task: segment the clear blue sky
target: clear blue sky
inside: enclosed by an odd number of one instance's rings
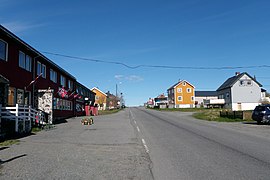
[[[156,0],[90,0],[64,1],[46,0],[42,1],[32,0],[0,0],[0,23],[40,52],[48,52],[106,61],[117,61],[131,66],[142,65],[159,65],[189,67],[240,67],[270,65],[270,0],[170,0],[166,1]],[[151,97],[155,97],[162,93],[167,94],[166,90],[180,79],[189,81],[199,90],[215,90],[228,78],[234,75],[235,71],[248,72],[251,76],[255,76],[265,89],[270,90],[270,68],[246,68],[217,70],[213,69],[179,69],[143,67],[132,69],[120,65],[74,60],[48,54],[43,54],[59,65],[76,77],[78,81],[90,88],[97,87],[105,92],[109,91],[115,94],[116,84],[118,84],[119,91],[123,93],[127,105],[141,105]]]

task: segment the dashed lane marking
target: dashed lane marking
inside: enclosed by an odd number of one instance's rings
[[[144,146],[147,153],[149,153],[149,148],[148,148],[144,139],[142,139],[142,142]]]

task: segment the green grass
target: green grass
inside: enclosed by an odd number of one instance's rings
[[[208,109],[202,108],[167,108],[163,109],[155,108],[147,108],[149,109],[158,110],[156,111],[161,111],[176,112],[174,111],[178,112],[176,111],[181,112],[193,112],[204,111]]]
[[[42,130],[41,128],[37,127],[33,127],[32,129],[32,133],[36,133]]]
[[[19,144],[20,141],[17,139],[9,139],[11,140],[6,140],[2,142],[0,142],[0,146],[10,146],[14,144]]]
[[[220,110],[222,109],[215,109],[197,108],[174,108],[168,109],[170,108],[162,109],[158,109],[148,108],[151,109],[161,111],[181,112],[194,112],[193,117],[197,119],[210,121],[225,122],[237,122],[250,121],[254,121],[252,120],[251,119],[251,115],[249,116],[247,120],[239,119],[235,119],[220,117]],[[250,112],[249,114],[251,114]]]
[[[123,109],[115,109],[111,110],[102,110],[98,111],[98,115],[107,115],[116,113],[122,110]]]

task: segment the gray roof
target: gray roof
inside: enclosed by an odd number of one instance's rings
[[[238,75],[236,75],[227,79],[217,90],[218,91],[225,90],[223,89],[231,88],[243,75],[247,75],[249,77],[261,87],[263,86],[248,74],[249,73],[244,72]]]
[[[195,97],[204,97],[217,96],[217,91],[195,91]]]

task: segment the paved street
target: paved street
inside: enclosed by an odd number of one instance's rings
[[[66,179],[95,179],[99,180],[104,179],[152,179],[150,168],[149,158],[136,134],[136,132],[129,119],[129,110],[127,109],[116,114],[111,115],[99,116],[94,117],[94,125],[90,126],[83,126],[80,122],[81,118],[68,119],[67,123],[57,125],[55,129],[48,131],[43,131],[28,137],[20,139],[20,144],[11,146],[10,148],[0,147],[0,158],[1,162],[0,173],[0,179]]]
[[[269,126],[258,126],[252,123],[248,124],[238,123],[222,123],[197,120],[191,117],[191,113],[175,112],[162,112],[151,110],[147,110],[143,108],[131,108],[130,112],[133,122],[137,125],[141,135],[149,152],[152,163],[152,170],[155,180],[174,179],[246,179],[269,179],[270,175],[270,140],[269,136],[270,132]]]
[[[196,179],[269,179],[270,173],[270,130],[268,125],[259,126],[254,123],[223,123],[198,120],[191,117],[191,113],[175,112],[163,112],[139,108],[128,108],[116,114],[94,117],[95,123],[91,126],[83,126],[80,122],[81,118],[68,119],[66,123],[57,125],[55,129],[48,131],[43,131],[31,136],[22,138],[20,144],[7,147],[0,148],[1,165],[0,170],[0,179],[125,179],[161,180]]]

